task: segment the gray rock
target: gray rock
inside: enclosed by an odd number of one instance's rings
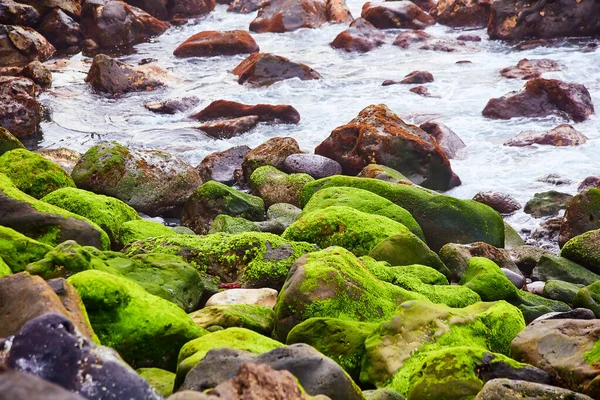
[[[585,308],[577,308],[570,311],[562,312],[554,312],[545,314],[535,319],[534,322],[543,320],[566,319],[572,319],[591,320],[596,318],[594,313],[590,310]]]
[[[525,278],[520,274],[514,272],[506,268],[501,268],[502,271],[506,276],[516,287],[520,289],[524,286],[525,282]]]
[[[236,182],[236,171],[241,170],[243,160],[251,149],[247,146],[243,145],[224,150],[226,151],[212,153],[205,157],[197,168],[201,178],[205,182],[211,180],[230,185]]]
[[[475,398],[475,400],[551,400],[561,399],[578,400],[592,400],[588,396],[565,389],[544,384],[518,380],[504,379],[494,379],[487,382]]]
[[[563,257],[556,256],[552,254],[545,254],[540,259],[536,266],[533,270],[531,276],[532,280],[540,280],[544,281],[553,280],[559,280],[571,283],[586,285],[590,285],[600,280],[600,276],[580,265]]]
[[[530,276],[533,270],[539,261],[541,257],[545,254],[552,254],[550,251],[533,246],[527,245],[522,245],[510,250],[509,253],[512,259],[515,263],[521,272],[523,272],[526,276]]]
[[[342,173],[342,166],[336,161],[320,155],[314,154],[292,154],[285,159],[283,168],[285,172],[292,173],[306,173],[310,175],[315,179],[319,179],[334,175],[338,175]]]
[[[4,370],[0,367],[0,400],[85,400],[85,398],[79,395],[66,390],[59,386],[39,378],[34,375],[13,370]]]
[[[480,191],[474,196],[473,200],[480,202],[489,206],[495,210],[503,214],[510,214],[522,208],[518,201],[509,195],[494,191],[489,190],[487,191]]]
[[[432,121],[428,121],[418,126],[423,130],[435,138],[435,139],[445,152],[449,159],[457,158],[456,157],[460,149],[467,147],[464,143],[457,134],[444,124]]]
[[[390,389],[384,389],[369,390],[363,391],[363,394],[366,398],[366,400],[404,400],[404,396]]]

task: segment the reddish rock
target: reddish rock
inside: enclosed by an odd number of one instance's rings
[[[462,34],[464,35],[459,35],[456,40],[463,41],[479,42],[482,40],[480,36],[476,35]]]
[[[40,15],[44,15],[48,13],[55,8],[59,8],[66,13],[73,17],[78,18],[81,14],[82,8],[82,4],[87,0],[18,0],[19,3],[28,4],[34,7],[38,11]]]
[[[197,168],[200,176],[203,182],[207,182],[212,180],[229,185],[235,183],[237,171],[241,171],[243,162],[246,156],[251,149],[247,146],[244,145],[231,148],[221,152],[214,152],[205,157]]]
[[[258,116],[252,115],[231,119],[227,119],[214,121],[195,126],[195,128],[204,131],[207,135],[216,139],[228,139],[237,136],[250,130],[258,124],[259,120]]]
[[[418,126],[423,130],[433,137],[444,151],[449,158],[455,158],[459,150],[466,147],[465,143],[460,138],[460,137],[447,126],[441,123],[432,121],[428,121]]]
[[[236,118],[253,115],[258,117],[259,121],[263,121],[296,124],[300,121],[300,115],[296,109],[290,105],[272,105],[266,104],[250,105],[224,100],[218,100],[213,102],[203,110],[190,117],[202,121],[206,121],[226,118],[224,119]]]
[[[478,193],[474,196],[473,200],[487,205],[502,214],[511,214],[516,211],[522,208],[518,201],[509,195],[494,191],[482,191]]]
[[[16,2],[12,0],[4,0],[0,2],[0,24],[5,25],[33,26],[40,20],[40,16],[36,9],[29,5]]]
[[[270,0],[234,0],[229,6],[227,10],[228,12],[245,13],[251,13],[260,9],[264,7],[268,4]]]
[[[248,32],[241,30],[218,32],[220,31],[206,31],[197,33],[186,40],[176,48],[173,54],[178,57],[208,57],[224,55],[230,55],[259,52],[259,47]]]
[[[214,10],[216,4],[216,0],[178,0],[172,2],[173,6],[170,10],[170,15],[173,19],[189,17],[195,17],[207,14]]]
[[[345,174],[354,175],[358,174],[366,165],[375,163],[393,168],[406,176],[413,182],[432,189],[441,190],[446,190],[456,185],[456,178],[450,166],[449,160],[441,147],[431,136],[416,126],[407,124],[403,121],[385,105],[371,105],[360,112],[358,116],[347,124],[336,128],[326,140],[316,147],[315,153],[336,160],[341,164]]]
[[[541,0],[534,2],[527,0],[496,0],[491,3],[491,13],[488,28],[488,34],[491,39],[516,40],[528,38],[546,38],[584,36],[593,36],[600,33],[600,3],[596,0],[571,0],[553,1]]]
[[[83,34],[78,23],[59,8],[56,8],[46,16],[42,24],[38,30],[49,40],[52,45],[59,49],[65,49],[78,46],[83,40]]]
[[[0,76],[0,125],[8,130],[17,137],[23,137],[37,133],[42,117],[42,111],[40,103],[36,100],[35,85],[30,79],[18,77]]]
[[[408,90],[411,92],[425,97],[439,97],[437,96],[433,96],[429,91],[427,87],[420,85],[421,86],[416,86]]]
[[[169,12],[168,8],[169,2],[168,0],[123,0],[127,3],[132,6],[139,8],[143,10],[152,16],[156,18],[164,21],[169,19]]]
[[[293,78],[298,78],[302,80],[307,80],[320,79],[320,74],[305,64],[293,62],[286,58],[268,53],[254,53],[244,60],[232,71],[234,75],[239,76],[238,83],[242,84],[247,82],[253,85],[260,86],[268,85],[283,80]]]
[[[326,4],[325,0],[271,0],[269,4],[259,10],[257,17],[250,23],[250,31],[261,33],[264,32],[276,32],[280,33],[292,31],[302,28],[315,28],[319,27],[328,21],[327,16]]]
[[[531,60],[527,59],[523,59],[518,62],[516,66],[505,68],[499,71],[501,75],[507,78],[514,79],[524,79],[528,80],[534,78],[540,77],[543,72],[560,71],[560,65],[555,61],[548,59],[537,59]]]
[[[578,192],[591,188],[600,189],[600,177],[596,176],[589,176],[584,179],[578,186]]]
[[[584,121],[594,113],[594,107],[589,93],[583,85],[574,83],[568,83],[552,79],[536,78],[527,82],[522,90],[516,92],[512,92],[500,98],[491,99],[483,110],[483,115],[490,118],[507,119],[518,117],[541,117],[556,114],[565,114],[577,122]]]
[[[565,213],[560,224],[560,230],[558,243],[561,248],[572,238],[592,230],[600,229],[600,191],[595,188],[589,188],[582,191],[576,195],[567,203]]]
[[[286,159],[289,155],[301,153],[298,143],[294,138],[288,137],[276,137],[268,140],[264,143],[251,150],[246,156],[242,164],[243,174],[247,182],[253,171],[262,166],[270,165],[280,170],[284,170],[284,164]]]
[[[431,9],[437,5],[437,0],[410,0],[414,3],[420,8],[426,12],[430,12]],[[395,0],[385,0],[388,1],[397,1]]]
[[[395,39],[392,45],[398,46],[404,49],[406,49],[417,43],[422,43],[428,41],[432,36],[424,31],[416,30],[408,30],[400,33],[398,35]]]
[[[382,86],[388,86],[398,84],[400,84],[400,81],[392,80],[386,80],[382,82]]]
[[[366,2],[363,7],[361,16],[371,23],[371,24],[380,29],[422,29],[435,24],[435,20],[416,5],[410,1],[403,0],[374,5]]]
[[[174,114],[185,111],[197,105],[201,101],[195,96],[189,96],[191,97],[186,97],[174,99],[169,99],[165,101],[159,102],[148,103],[143,106],[150,111],[161,114]]]
[[[30,28],[20,26],[0,25],[0,66],[18,66],[27,64],[33,60],[45,61],[54,55],[56,50],[42,35]]]
[[[406,84],[418,84],[432,82],[434,81],[433,75],[431,73],[424,71],[413,71],[404,77],[404,79],[399,83]]]
[[[352,15],[347,5],[345,0],[326,0],[326,13],[328,22],[335,23],[350,23],[353,19]]]
[[[431,9],[431,16],[440,24],[453,27],[466,27],[481,28],[486,27],[490,16],[490,0],[438,0],[437,6]]]
[[[349,52],[368,52],[380,46],[385,43],[385,34],[377,29],[370,23],[363,18],[358,18],[351,23],[349,28],[339,34],[331,43],[331,47],[342,49]]]
[[[33,61],[25,66],[20,72],[20,76],[31,79],[35,83],[39,86],[43,88],[49,88],[52,83],[52,75],[48,68],[45,67],[41,62],[37,61]]]
[[[520,147],[535,144],[558,146],[575,146],[583,144],[587,142],[587,137],[575,129],[570,125],[566,124],[562,124],[548,131],[525,131],[505,142],[504,145],[509,146],[515,146]]]

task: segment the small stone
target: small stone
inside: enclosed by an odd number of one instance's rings
[[[525,278],[520,274],[518,274],[510,270],[505,268],[501,268],[502,271],[506,276],[516,287],[520,289],[524,286],[525,282]]]

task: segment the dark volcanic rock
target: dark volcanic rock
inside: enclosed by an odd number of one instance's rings
[[[217,139],[229,139],[239,135],[248,131],[255,127],[259,121],[259,117],[255,115],[246,116],[230,119],[226,119],[208,122],[195,126],[195,128],[203,131],[210,136]]]
[[[307,80],[320,79],[320,74],[305,64],[293,62],[286,58],[268,53],[254,53],[239,64],[232,72],[239,77],[238,83],[242,84],[246,82],[258,86],[268,85],[283,80],[293,78],[298,78],[302,80]]]
[[[224,55],[232,55],[259,52],[259,47],[248,32],[241,30],[235,30],[233,31],[204,31],[195,34],[186,40],[175,49],[173,54],[178,57],[208,57]]]
[[[432,121],[428,121],[421,124],[419,127],[430,135],[435,138],[435,139],[450,159],[455,158],[459,150],[466,147],[465,143],[460,138],[460,137],[447,126],[441,123]]]
[[[194,96],[189,96],[191,97],[186,97],[173,99],[169,99],[161,102],[148,103],[143,106],[150,111],[157,113],[164,114],[174,114],[185,111],[197,105],[200,101],[198,97]]]
[[[349,28],[339,34],[331,43],[331,47],[342,49],[349,52],[368,52],[382,45],[385,41],[385,34],[377,29],[373,25],[363,18],[358,18],[351,23]]]
[[[224,100],[218,100],[213,102],[201,111],[189,117],[201,121],[208,121],[218,119],[222,119],[237,118],[247,116],[257,116],[260,121],[276,122],[281,123],[297,124],[300,120],[300,115],[296,109],[290,105],[274,105],[266,104],[248,105],[236,102]]]
[[[492,191],[481,191],[474,196],[473,200],[480,202],[489,206],[495,210],[503,214],[510,214],[522,208],[518,201],[509,195],[498,192]]]
[[[14,66],[25,65],[34,60],[45,61],[52,57],[56,50],[43,36],[31,28],[11,25],[0,25],[0,67],[5,66]]]
[[[548,131],[528,131],[522,132],[515,137],[510,139],[503,144],[507,146],[527,146],[535,144],[558,146],[577,146],[587,142],[587,137],[568,124],[562,124]]]
[[[17,137],[23,137],[37,133],[42,119],[42,111],[41,104],[37,101],[35,87],[34,83],[29,79],[16,77],[0,76],[0,125],[8,130]]]
[[[531,60],[527,59],[523,59],[518,62],[516,66],[503,68],[505,69],[500,70],[500,74],[505,77],[511,79],[525,79],[527,80],[540,77],[544,72],[559,71],[561,66],[555,61],[548,59],[535,59]]]
[[[243,161],[250,149],[248,146],[243,145],[231,148],[221,152],[212,153],[204,158],[198,167],[199,174],[203,181],[206,182],[213,180],[230,185],[235,182],[236,171],[241,171]]]
[[[422,29],[435,24],[435,20],[412,2],[404,0],[399,1],[387,2],[381,4],[371,5],[371,3],[364,3],[361,16],[371,23],[371,24],[380,29]]]
[[[453,27],[471,27],[482,28],[487,26],[490,14],[490,0],[439,0],[436,5],[431,11],[431,16],[440,24]]]

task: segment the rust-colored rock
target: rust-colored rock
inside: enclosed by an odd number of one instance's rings
[[[227,10],[228,12],[245,13],[243,14],[251,13],[260,9],[264,7],[268,4],[270,0],[234,0],[229,6]]]
[[[434,80],[433,75],[426,71],[413,71],[404,77],[399,83],[406,84],[419,84],[433,82]]]
[[[19,66],[27,64],[33,60],[45,61],[54,55],[56,49],[40,34],[32,29],[27,27],[6,25],[0,25],[0,67],[5,66]]]
[[[282,80],[293,78],[298,78],[302,80],[307,80],[320,79],[320,74],[305,64],[293,62],[286,58],[268,53],[254,53],[240,63],[232,72],[239,77],[237,82],[241,84],[246,83],[259,86],[269,85]]]
[[[380,29],[422,29],[435,24],[435,20],[429,15],[422,10],[415,4],[409,1],[402,0],[400,1],[386,2],[381,4],[373,5],[366,3],[363,7],[361,16],[371,23],[371,24]]]
[[[413,182],[435,190],[446,190],[457,185],[459,181],[452,170],[448,158],[443,150],[431,136],[416,126],[407,124],[403,121],[385,105],[371,105],[361,111],[358,116],[347,124],[336,128],[326,140],[316,147],[315,153],[336,160],[341,164],[345,174],[354,175],[358,174],[366,165],[375,163],[393,168],[406,176]]]
[[[20,77],[0,76],[0,125],[8,130],[17,137],[23,137],[37,133],[42,117],[42,111],[41,106],[36,97],[35,84],[29,79]]]
[[[511,79],[524,79],[528,80],[534,78],[540,77],[545,72],[556,71],[560,71],[560,65],[555,61],[548,59],[535,59],[531,60],[527,59],[523,59],[518,62],[516,66],[507,67],[500,70],[500,74],[505,77]]]
[[[335,23],[350,23],[353,19],[352,15],[347,5],[345,0],[326,0],[326,13],[328,22]]]
[[[208,121],[218,119],[225,119],[236,118],[253,115],[258,117],[260,121],[277,122],[282,123],[297,124],[300,120],[300,115],[296,109],[290,105],[274,105],[266,104],[248,105],[236,102],[224,100],[218,100],[212,102],[209,106],[190,117],[202,121]]]
[[[259,117],[254,115],[245,116],[231,119],[226,119],[204,123],[200,125],[195,126],[195,128],[203,131],[210,136],[217,139],[228,139],[237,136],[250,130],[256,126],[259,121]]]
[[[438,0],[436,7],[432,8],[431,15],[437,22],[443,25],[454,27],[462,27],[481,28],[486,27],[490,16],[490,0]]]
[[[206,31],[197,33],[186,40],[176,48],[173,54],[178,57],[208,57],[224,55],[230,55],[259,52],[259,47],[248,32],[241,30],[218,32],[220,31]]]
[[[250,24],[250,31],[261,33],[264,32],[276,32],[280,33],[292,31],[302,28],[315,28],[319,27],[328,21],[327,14],[326,4],[325,0],[271,0],[266,6],[260,9],[257,16]]]
[[[431,35],[423,31],[419,30],[409,30],[400,32],[393,42],[393,45],[406,49],[417,43],[422,43],[426,42],[431,39]]]
[[[416,86],[409,89],[410,92],[420,95],[424,97],[438,97],[440,96],[435,96],[430,93],[427,87],[420,85],[418,86]]]
[[[127,3],[132,6],[139,8],[143,10],[152,16],[156,18],[164,21],[169,19],[169,12],[168,8],[169,2],[168,0],[123,0]]]
[[[419,127],[430,135],[435,138],[435,139],[450,159],[455,158],[459,150],[466,147],[465,143],[460,138],[457,134],[444,124],[432,121],[428,121],[421,124]]]
[[[191,108],[196,106],[200,101],[196,96],[190,96],[188,97],[176,98],[163,101],[144,104],[144,107],[150,111],[161,114],[177,114],[175,113],[186,111]]]
[[[523,89],[517,92],[512,92],[500,98],[491,99],[483,110],[483,115],[490,118],[507,119],[518,117],[541,117],[556,114],[565,114],[575,121],[580,122],[585,120],[594,113],[594,107],[589,92],[582,84],[568,83],[553,79],[536,78],[527,82]]]
[[[285,160],[289,155],[301,153],[298,143],[294,138],[288,137],[276,137],[270,139],[248,152],[242,164],[243,175],[246,181],[249,181],[249,178],[253,171],[262,166],[270,165],[280,170],[284,169]]]
[[[66,49],[78,46],[84,40],[79,24],[59,8],[56,8],[45,17],[43,22],[38,31],[43,34],[50,42],[54,46],[59,49]]]
[[[587,142],[587,137],[568,124],[562,124],[548,131],[525,131],[505,142],[504,145],[521,147],[536,144],[558,146],[575,146],[583,144]]]
[[[373,25],[363,18],[358,18],[351,23],[349,28],[339,34],[331,43],[331,47],[342,49],[349,52],[368,52],[380,46],[385,43],[385,34],[373,26]]]

